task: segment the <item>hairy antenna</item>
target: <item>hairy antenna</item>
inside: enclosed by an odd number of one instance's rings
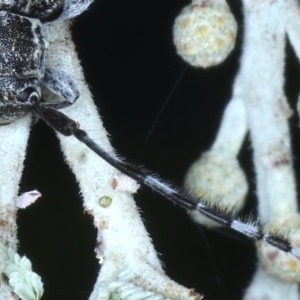
[[[79,124],[62,113],[49,107],[44,107],[37,102],[33,100],[32,103],[34,111],[50,126],[57,131],[66,136],[72,135],[82,142],[103,159],[121,172],[132,178],[141,184],[149,187],[180,206],[188,210],[194,210],[198,211],[224,227],[229,228],[241,233],[254,240],[262,240],[283,251],[290,253],[300,260],[300,250],[292,246],[290,239],[283,236],[280,231],[271,233],[264,233],[257,223],[252,221],[246,222],[234,219],[229,212],[222,210],[219,206],[213,205],[207,205],[202,202],[202,199],[197,199],[165,183],[155,175],[153,175],[148,171],[140,167],[129,164],[105,151],[89,137],[87,133],[79,128]]]

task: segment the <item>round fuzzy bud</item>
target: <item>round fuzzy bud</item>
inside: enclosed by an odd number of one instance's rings
[[[234,157],[219,151],[209,151],[202,154],[200,159],[194,162],[188,171],[185,180],[185,188],[193,195],[202,199],[208,207],[217,208],[233,216],[234,216],[243,208],[248,190],[248,184],[244,173],[239,164],[238,160]],[[192,211],[190,214],[194,221],[201,224],[210,227],[218,224],[196,211]]]
[[[256,245],[258,250],[257,254],[260,261],[260,264],[266,273],[276,277],[285,282],[292,283],[296,283],[300,282],[300,262],[297,258],[290,254],[280,250],[268,244],[264,241],[256,242]],[[280,237],[285,240],[290,242],[292,247],[299,249],[300,243],[300,216],[297,212],[297,214],[286,216],[283,218],[274,218],[270,221],[264,226],[264,230],[266,233],[270,233]]]
[[[224,61],[234,47],[237,33],[237,24],[225,0],[197,0],[190,5],[184,8],[181,13],[176,19],[173,29],[174,41],[178,54],[186,61],[190,64],[196,67],[204,67],[204,68],[216,65]]]

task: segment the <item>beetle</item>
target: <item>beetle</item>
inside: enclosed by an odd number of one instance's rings
[[[20,1],[10,5],[6,4],[0,7],[0,42],[2,46],[0,54],[0,125],[8,124],[32,111],[57,131],[66,136],[73,135],[113,166],[125,174],[146,185],[188,210],[197,210],[214,220],[225,226],[236,230],[250,237],[258,240],[262,239],[283,250],[292,253],[299,258],[299,252],[291,247],[289,240],[285,240],[278,235],[269,235],[263,234],[260,228],[252,223],[244,223],[234,219],[227,213],[219,209],[202,203],[200,199],[196,199],[170,186],[143,168],[132,166],[106,152],[89,138],[86,132],[80,129],[78,124],[57,110],[73,104],[79,96],[75,83],[65,72],[44,66],[47,44],[43,36],[42,29],[43,24],[51,21],[68,19],[79,14],[89,6],[90,1],[60,1],[30,2],[29,7],[23,6],[24,2]],[[41,85],[45,86],[54,93],[65,99],[61,102],[49,103],[42,98]]]
[[[1,46],[0,57],[0,124],[3,125],[8,124],[28,113],[32,108],[33,102],[37,105],[46,108],[58,109],[66,107],[73,104],[79,96],[79,94],[73,81],[65,72],[51,68],[45,68],[46,42],[42,33],[42,27],[44,23],[56,20],[62,20],[72,18],[79,14],[87,8],[92,1],[88,0],[80,1],[69,0],[65,1],[52,1],[54,0],[42,1],[37,0],[35,1],[18,1],[8,4],[3,4],[0,8],[0,42]],[[50,90],[64,99],[63,101],[56,103],[45,103],[41,96],[41,85],[45,85]]]
[[[20,0],[10,4],[3,4],[0,13],[0,43],[2,47],[0,53],[0,125],[8,124],[32,111],[54,129],[65,136],[74,136],[111,165],[129,177],[161,194],[180,206],[188,210],[197,210],[212,220],[224,226],[239,232],[255,240],[263,240],[286,252],[290,252],[300,260],[300,251],[292,247],[289,239],[283,238],[279,233],[265,234],[254,221],[244,222],[234,219],[231,213],[223,210],[219,207],[207,203],[171,186],[144,168],[127,163],[106,151],[91,139],[85,131],[79,128],[79,124],[57,110],[73,104],[79,98],[79,93],[74,82],[65,72],[51,68],[45,68],[46,42],[42,33],[42,24],[46,22],[69,19],[83,12],[90,4],[91,0],[41,1],[37,0],[29,3]],[[41,90],[42,84],[54,93],[65,99],[60,102],[49,103],[42,99]]]

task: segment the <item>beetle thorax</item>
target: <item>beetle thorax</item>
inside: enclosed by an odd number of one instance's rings
[[[37,19],[32,19],[18,15],[5,11],[0,11],[0,77],[7,77],[28,78],[33,77],[40,78],[43,76],[45,51],[46,45],[41,30],[41,22]]]

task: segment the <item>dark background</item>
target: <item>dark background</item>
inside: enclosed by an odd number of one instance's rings
[[[111,142],[120,155],[145,166],[180,186],[185,173],[190,164],[204,151],[208,149],[214,140],[224,108],[231,95],[232,82],[237,71],[241,49],[242,29],[240,25],[236,48],[226,61],[219,66],[204,70],[190,67],[177,55],[172,42],[172,25],[176,16],[189,1],[179,0],[101,0],[93,4],[87,12],[77,18],[73,25],[74,38],[87,80],[99,108],[105,126],[111,137]],[[18,214],[20,252],[31,259],[34,269],[43,279],[45,290],[43,300],[71,300],[87,299],[92,290],[99,268],[94,252],[96,233],[90,216],[84,213],[75,179],[63,160],[56,137],[52,130],[40,122],[32,130],[21,188],[21,192],[37,188],[44,196],[36,203]],[[135,198],[147,228],[169,276],[180,284],[194,288],[213,300],[240,299],[251,278],[255,268],[256,258],[253,242],[237,234],[222,229],[212,230],[197,227],[189,218],[185,210],[175,206],[164,198],[142,187]],[[288,47],[287,73],[290,80],[285,88],[294,107],[299,91],[299,76],[298,63],[292,51]],[[251,146],[247,139],[240,156],[241,165],[246,169],[251,189],[247,206],[243,213],[255,212],[254,177],[251,159]],[[241,26],[242,20],[240,2],[232,0],[228,3]],[[294,137],[299,136],[298,119],[295,115],[290,122]],[[148,134],[167,98],[169,100],[151,134]],[[298,162],[299,147],[294,141],[296,166]]]

